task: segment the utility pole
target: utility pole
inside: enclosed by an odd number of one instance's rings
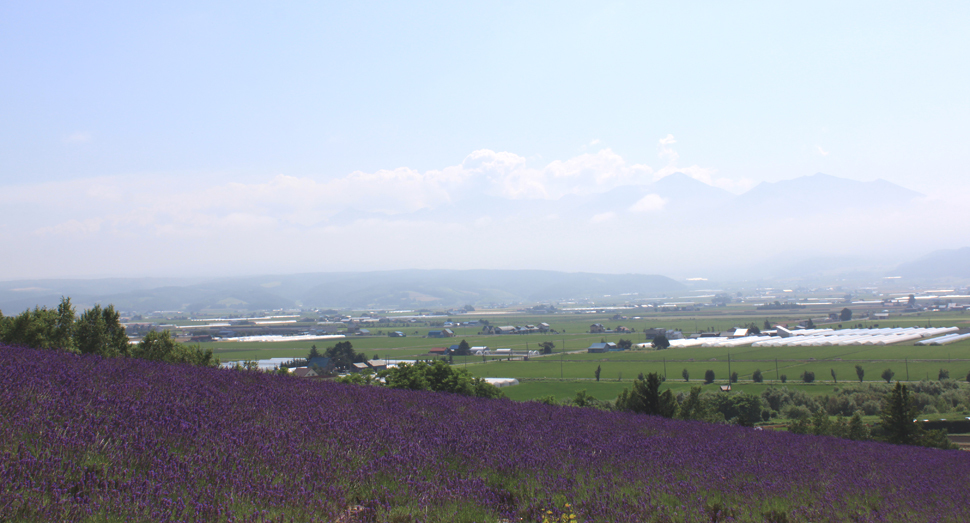
[[[666,366],[665,358],[664,356],[663,361],[664,375],[664,379],[666,379],[666,373],[667,375]]]
[[[778,366],[778,361],[776,357],[775,361],[776,367],[776,381],[780,380],[780,376]]]
[[[908,366],[908,358],[904,359],[906,367],[906,370],[907,382],[910,380]]]
[[[564,337],[562,341],[561,358],[561,382],[563,379],[563,359],[566,348],[565,347],[565,340]]]
[[[729,387],[731,383],[731,363],[730,354],[728,351],[728,375]]]

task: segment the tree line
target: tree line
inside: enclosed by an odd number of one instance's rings
[[[391,388],[413,390],[427,390],[437,392],[445,392],[469,396],[488,398],[496,398],[504,396],[501,390],[484,379],[472,376],[466,369],[454,367],[441,360],[433,361],[417,361],[412,364],[400,363],[395,367],[374,372],[370,370],[344,376],[334,380],[340,383],[362,385],[384,386]]]
[[[934,391],[942,394],[940,401],[957,402],[952,383],[921,383],[911,388],[897,382],[894,388],[871,386],[859,391],[859,397],[850,400],[856,391],[849,390],[835,396],[812,397],[803,392],[771,387],[759,396],[742,393],[703,393],[700,386],[692,387],[689,393],[674,395],[670,389],[659,391],[664,380],[658,372],[645,375],[641,374],[630,389],[624,389],[614,402],[598,400],[583,390],[577,392],[575,397],[560,404],[629,412],[673,418],[750,426],[768,421],[782,410],[792,418],[788,431],[795,433],[836,436],[856,440],[871,440],[948,449],[955,448],[946,436],[946,430],[927,430],[916,419],[929,392]],[[864,414],[879,414],[879,423],[871,427],[863,423]],[[558,404],[552,395],[534,401]],[[837,416],[834,421],[830,419],[830,414]]]
[[[220,362],[209,349],[183,344],[173,339],[168,331],[149,331],[138,344],[132,345],[120,320],[120,315],[111,304],[103,308],[99,304],[78,314],[69,297],[64,297],[56,308],[37,307],[27,310],[16,316],[4,316],[0,310],[0,343],[44,349],[57,349],[80,354],[95,354],[106,357],[129,357],[174,363],[186,363],[202,366],[217,366]]]

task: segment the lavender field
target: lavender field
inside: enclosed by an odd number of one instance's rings
[[[773,432],[585,409],[316,382],[259,373],[77,355],[56,351],[0,347],[0,521],[528,521],[557,520],[566,511],[573,511],[579,521],[970,521],[970,454]]]

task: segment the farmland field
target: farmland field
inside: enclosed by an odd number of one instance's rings
[[[636,343],[643,342],[643,328],[659,327],[670,329],[720,331],[749,323],[762,324],[767,317],[773,321],[795,321],[818,313],[802,310],[774,314],[737,307],[727,307],[692,313],[669,313],[636,319],[616,320],[604,314],[487,315],[491,325],[518,325],[548,323],[559,334],[479,335],[479,327],[457,327],[455,338],[431,339],[423,337],[432,326],[385,327],[381,331],[402,330],[409,334],[405,339],[384,336],[348,337],[354,348],[371,358],[408,359],[425,355],[430,348],[450,346],[464,339],[474,346],[484,345],[493,348],[510,348],[516,351],[537,350],[541,342],[554,342],[555,354],[522,360],[502,361],[497,357],[454,357],[453,364],[464,366],[475,376],[522,379],[522,384],[505,390],[508,397],[522,401],[543,396],[570,397],[584,387],[599,399],[611,399],[641,373],[657,372],[668,377],[664,387],[679,389],[701,384],[706,370],[714,370],[717,384],[727,383],[730,372],[737,372],[742,383],[735,386],[735,390],[750,386],[760,391],[786,374],[788,387],[800,386],[803,371],[815,372],[815,384],[805,385],[809,391],[829,390],[835,383],[831,375],[833,369],[840,384],[858,382],[855,366],[862,365],[866,382],[882,382],[880,376],[887,367],[895,373],[894,380],[913,381],[936,378],[941,369],[947,369],[953,379],[964,379],[970,371],[970,340],[944,346],[917,347],[909,343],[886,346],[758,347],[745,346],[732,348],[696,347],[660,351],[642,350],[596,354],[585,353],[585,348],[594,342],[628,339]],[[224,361],[305,356],[313,344],[322,350],[337,340],[321,340],[316,342],[276,343],[250,342],[212,342],[203,344]],[[967,326],[970,322],[967,313],[937,313],[932,315],[894,317],[880,326]],[[586,332],[594,322],[610,326],[624,325],[640,332],[630,334],[609,333],[593,334]],[[766,385],[744,384],[759,368]],[[850,321],[846,326],[873,326],[880,322]],[[595,384],[594,371],[601,367],[601,384]],[[684,384],[680,373],[688,369],[691,381]],[[838,328],[835,323],[818,327]],[[478,319],[473,312],[469,319]]]

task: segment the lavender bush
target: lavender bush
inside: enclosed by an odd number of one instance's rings
[[[574,513],[577,521],[970,521],[970,454],[773,432],[632,414],[304,380],[285,376],[0,346],[0,521],[557,521]]]

